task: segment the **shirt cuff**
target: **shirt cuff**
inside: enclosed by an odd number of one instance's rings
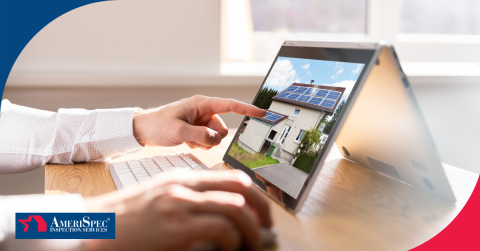
[[[95,126],[95,132],[94,139],[97,149],[107,158],[130,153],[142,149],[142,147],[135,138],[133,134],[133,122],[135,111],[141,108],[121,108],[119,109],[102,109],[96,110],[97,116]]]
[[[15,239],[15,213],[24,212],[85,212],[85,206],[82,196],[78,194],[54,195],[43,195],[4,196],[0,196],[0,250],[8,251],[13,250],[36,250],[40,251],[47,250],[52,251],[59,250],[70,251],[85,250],[84,241],[71,239],[65,240],[31,239],[27,240],[21,239]]]

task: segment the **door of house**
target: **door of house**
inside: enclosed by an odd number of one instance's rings
[[[285,140],[288,135],[289,132],[291,128],[290,126],[285,126],[280,137],[279,136],[278,144],[279,142],[282,146]]]

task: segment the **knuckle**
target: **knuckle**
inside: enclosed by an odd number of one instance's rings
[[[226,219],[219,219],[215,221],[214,220],[210,227],[212,227],[213,231],[217,234],[222,234],[228,232],[234,226]]]
[[[192,100],[196,100],[204,98],[204,96],[199,94],[195,94],[197,95],[193,95],[192,98],[191,96]]]
[[[242,214],[244,210],[245,210],[247,205],[244,197],[240,195],[236,195],[232,196],[232,203],[230,206],[230,210],[235,214]]]
[[[238,185],[244,189],[248,189],[248,188],[252,187],[253,183],[251,179],[247,174],[240,170],[235,170],[236,183],[238,183]]]

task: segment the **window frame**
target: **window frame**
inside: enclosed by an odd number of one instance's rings
[[[291,126],[285,125],[284,129],[283,129],[282,133],[277,142],[278,144],[279,142],[282,146],[284,143],[284,142],[288,135],[290,130],[291,130]]]
[[[307,129],[303,128],[300,128],[300,130],[296,137],[294,141],[297,143],[300,143],[303,137],[305,132]],[[300,138],[300,139],[297,138],[301,137]]]
[[[480,35],[409,34],[400,33],[401,4],[401,0],[367,0],[367,25],[365,34],[336,34],[314,33],[297,33],[300,40],[323,40],[346,41],[374,41],[385,40],[391,42],[395,47],[401,61],[426,62],[478,62],[480,59]],[[255,57],[254,61],[271,61],[265,54],[268,42],[271,32],[259,31],[254,31],[251,37]]]

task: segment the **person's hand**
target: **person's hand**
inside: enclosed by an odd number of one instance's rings
[[[270,228],[272,224],[268,203],[266,199],[256,188],[249,177],[241,171],[175,171],[168,172],[134,186],[105,195],[86,200],[87,211],[96,212],[116,212],[116,240],[89,240],[86,247],[91,250],[186,250],[206,244],[214,244],[221,250],[237,250],[241,244],[252,251],[260,249],[259,226]]]
[[[194,148],[198,147],[206,150],[219,144],[224,137],[228,135],[228,129],[218,114],[230,113],[231,112],[242,115],[246,115],[259,118],[265,116],[266,111],[251,105],[231,99],[214,98],[197,95],[172,103],[158,108],[147,110],[140,110],[135,114],[133,122],[133,133],[139,144],[150,146],[175,146],[186,142],[190,148]]]

